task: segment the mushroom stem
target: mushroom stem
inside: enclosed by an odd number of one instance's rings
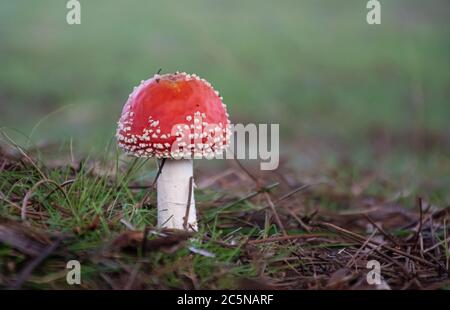
[[[194,193],[191,179],[193,176],[193,161],[189,159],[182,159],[178,160],[168,159],[165,162],[160,175],[157,181],[157,197],[158,219],[158,227],[165,228],[193,230],[197,231],[197,224],[195,204]],[[188,208],[189,214],[185,224],[185,218]],[[190,200],[190,206],[187,205]]]

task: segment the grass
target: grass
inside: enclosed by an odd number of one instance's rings
[[[47,232],[57,232],[68,236],[64,249],[65,255],[79,258],[101,250],[104,245],[105,240],[109,240],[127,228],[119,221],[124,220],[138,230],[155,226],[156,217],[154,205],[154,192],[149,198],[149,203],[141,204],[143,198],[150,189],[133,190],[129,185],[142,177],[141,171],[146,170],[153,172],[152,165],[142,160],[135,160],[125,164],[126,168],[121,174],[113,177],[105,170],[105,174],[98,174],[92,166],[88,165],[88,161],[80,162],[77,168],[67,166],[51,168],[43,166],[38,170],[33,164],[25,169],[16,170],[13,166],[2,170],[1,179],[2,206],[0,216],[16,219],[20,219],[19,204],[10,200],[28,193],[30,205],[39,204],[38,210],[27,211],[26,222]],[[207,286],[218,279],[211,279],[214,270],[224,269],[229,276],[248,276],[255,273],[251,266],[239,266],[234,263],[240,252],[238,247],[230,249],[214,246],[214,240],[222,237],[223,232],[212,226],[200,233],[210,235],[211,242],[200,244],[194,241],[189,242],[196,246],[215,253],[216,259],[190,255],[186,247],[181,247],[173,256],[156,253],[148,258],[143,258],[141,253],[137,252],[138,262],[148,260],[148,269],[152,270],[162,265],[168,270],[161,270],[161,278],[150,279],[150,285],[172,288],[179,287],[182,281],[172,272],[171,267],[190,265],[198,276],[198,285]],[[29,279],[29,288],[49,288],[48,284],[61,285],[61,262],[50,261],[41,267],[46,272],[40,277],[39,272]],[[95,281],[103,273],[123,272],[123,266],[103,267],[90,262],[83,263],[83,282],[86,287],[97,288]],[[7,274],[7,266],[23,263],[23,256],[17,257],[16,253],[7,247],[3,247],[2,260],[5,264],[0,267]],[[128,257],[124,256],[121,264],[136,263],[136,256]],[[47,182],[35,187],[41,180],[52,180],[57,186]],[[203,195],[197,193],[197,199],[201,204]],[[118,161],[116,164],[122,167],[124,163]],[[112,159],[108,157],[103,164]],[[245,234],[239,236],[244,239]]]
[[[72,141],[78,150],[103,152],[98,146],[111,138],[122,106],[133,86],[162,68],[164,73],[179,70],[197,73],[211,81],[224,97],[234,122],[279,123],[286,145],[297,137],[297,133],[327,135],[355,143],[362,143],[373,126],[389,131],[416,128],[448,133],[449,129],[446,115],[450,115],[447,86],[450,82],[448,12],[448,2],[436,0],[431,6],[421,1],[400,0],[383,4],[383,24],[374,28],[365,23],[365,4],[358,0],[348,0],[333,4],[323,0],[285,1],[276,5],[256,1],[192,1],[188,2],[135,0],[129,4],[119,0],[82,3],[82,25],[71,27],[64,23],[66,8],[60,1],[46,0],[38,4],[21,1],[0,3],[0,35],[2,42],[0,49],[0,125],[21,130],[39,144],[50,139]],[[20,143],[23,137],[15,136]]]
[[[307,188],[297,193],[296,187],[304,184],[290,185],[279,176],[292,172],[284,168],[259,180],[267,186],[261,191],[237,164],[232,172],[238,179],[223,180],[209,188],[199,188],[195,192],[200,221],[199,231],[193,235],[156,229],[156,198],[151,183],[156,173],[156,166],[153,160],[130,159],[120,156],[115,148],[96,158],[78,160],[69,164],[46,162],[15,144],[2,144],[0,179],[0,231],[10,232],[9,239],[0,233],[3,242],[0,248],[0,286],[38,289],[73,288],[96,289],[119,289],[268,288],[368,288],[364,281],[366,260],[373,259],[381,260],[386,283],[393,288],[448,288],[448,229],[448,208],[436,208],[424,199],[419,212],[435,220],[434,227],[421,222],[414,194],[391,200],[387,194],[397,186],[375,179],[358,193],[349,189],[363,179],[361,171],[342,171],[339,176],[330,170],[327,177],[334,176],[334,182]],[[72,259],[80,260],[82,268],[82,284],[78,287],[69,286],[65,280],[66,273],[65,264]],[[371,239],[367,215],[382,228],[376,235],[388,248],[377,248]],[[19,246],[24,239],[29,244],[43,248],[38,254],[31,254]],[[265,191],[275,205],[283,227],[276,221],[265,197]],[[41,257],[42,262],[24,276],[25,268]],[[55,249],[48,253],[44,250],[59,241]],[[211,175],[200,173],[200,180]],[[335,277],[345,271],[342,280]],[[417,241],[418,231],[422,241]],[[407,269],[402,266],[409,261]],[[288,195],[293,189],[296,194]]]

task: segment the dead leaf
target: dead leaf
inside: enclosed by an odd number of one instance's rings
[[[97,213],[93,220],[91,224],[89,225],[89,229],[91,230],[95,230],[98,226],[100,222],[100,217]]]
[[[118,236],[113,242],[113,248],[117,250],[132,250],[140,248],[143,248],[144,252],[151,251],[156,251],[160,250],[168,253],[172,253],[177,250],[178,250],[180,246],[184,246],[184,242],[192,235],[188,233],[174,233],[171,235],[146,240],[144,245],[144,231],[127,231]]]
[[[354,278],[354,276],[349,268],[342,268],[337,270],[331,275],[329,280],[328,281],[327,287],[331,289],[343,289],[347,287],[348,282]]]
[[[128,231],[121,234],[113,241],[112,246],[115,249],[120,250],[128,248],[138,248],[140,244],[142,244],[144,233],[141,231]]]
[[[46,247],[50,242],[49,236],[44,233],[32,228],[25,226],[24,224],[12,221],[5,218],[0,218],[0,242],[4,243],[13,248],[25,254],[32,256],[38,256]]]

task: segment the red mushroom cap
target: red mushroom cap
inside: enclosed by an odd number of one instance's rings
[[[142,82],[130,95],[122,111],[117,130],[118,145],[128,153],[140,157],[175,158],[204,158],[212,158],[215,154],[220,153],[228,146],[231,133],[227,111],[218,92],[213,89],[210,83],[194,74],[190,75],[185,73],[177,73],[173,74],[156,75],[152,78]]]

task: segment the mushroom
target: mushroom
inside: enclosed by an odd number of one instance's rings
[[[160,174],[157,180],[157,195],[158,227],[197,231],[197,223],[194,194],[193,167],[193,158],[214,158],[216,154],[222,153],[229,144],[231,134],[229,116],[218,92],[214,90],[210,83],[194,74],[178,73],[173,74],[155,75],[134,88],[122,110],[122,114],[118,123],[117,134],[118,144],[126,153],[139,157],[154,157],[161,159],[160,166]]]

